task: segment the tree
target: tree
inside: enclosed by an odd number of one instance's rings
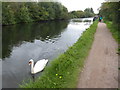
[[[94,16],[94,12],[92,8],[87,8],[83,11],[85,12],[85,17],[90,17]]]
[[[4,10],[4,14],[2,11],[2,23],[4,25],[12,24],[15,24],[15,18],[14,13],[11,8],[11,7],[8,3],[4,4],[6,2],[3,2],[2,5],[2,10],[3,12]]]
[[[30,14],[27,7],[24,5],[24,3],[20,6],[19,10],[14,14],[16,14],[16,18],[18,22],[30,22],[31,21]]]
[[[5,25],[18,23],[25,22],[39,21],[44,20],[56,20],[67,19],[68,17],[68,12],[67,8],[62,5],[61,3],[55,2],[7,2],[3,3],[3,18],[2,20],[3,24],[7,24]]]
[[[39,7],[37,3],[35,2],[26,2],[25,4],[28,9],[29,15],[32,20],[35,21],[39,20],[40,16],[39,18]]]
[[[112,23],[116,23],[120,24],[120,20],[119,19],[120,15],[119,11],[120,13],[120,2],[107,2],[103,3],[100,9],[99,14],[102,15],[103,15],[104,19],[109,20],[114,22]]]

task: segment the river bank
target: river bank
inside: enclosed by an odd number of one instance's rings
[[[24,83],[21,85],[19,86],[22,88],[73,88],[77,87],[77,86],[79,71],[80,73],[83,67],[85,58],[87,57],[93,41],[94,39],[94,35],[96,31],[97,26],[97,22],[94,22],[82,35],[76,43],[71,47],[69,47],[69,48],[65,53],[61,55],[57,58],[51,62],[50,66],[46,67],[44,71],[41,76],[42,77],[37,78],[35,82],[30,81],[29,83]]]

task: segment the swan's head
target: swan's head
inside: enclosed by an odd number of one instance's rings
[[[29,62],[29,64],[30,66],[33,62],[32,58]]]

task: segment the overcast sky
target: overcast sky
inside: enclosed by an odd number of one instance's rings
[[[105,0],[59,0],[66,8],[67,6],[68,11],[79,10],[83,10],[89,7],[90,9],[92,7],[95,13],[98,13],[98,10],[97,10],[101,5],[102,2],[105,2]]]
[[[35,1],[44,2],[42,1],[47,2],[54,1],[61,2],[66,8],[67,6],[68,11],[79,10],[83,10],[83,11],[87,8],[93,8],[94,12],[97,13],[98,13],[98,10],[97,9],[102,5],[100,4],[106,1],[104,0],[1,0],[5,2],[5,1],[9,2],[7,1],[16,1],[14,2],[18,1],[23,2],[31,1]],[[112,0],[115,1],[120,1],[120,0]]]

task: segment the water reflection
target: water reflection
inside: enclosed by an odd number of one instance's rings
[[[51,41],[52,38],[58,38],[61,32],[67,27],[68,21],[63,21],[65,22],[58,21],[57,23],[53,21],[52,22],[48,23],[50,22],[38,23],[22,24],[22,25],[20,24],[11,26],[3,27],[2,34],[3,35],[2,40],[3,41],[2,44],[3,48],[2,46],[3,50],[2,55],[3,61],[5,57],[9,57],[12,50],[13,46],[17,46],[17,47],[19,46],[26,41],[29,42],[34,42],[35,38],[36,39],[43,41]],[[52,42],[54,43],[54,39]]]

